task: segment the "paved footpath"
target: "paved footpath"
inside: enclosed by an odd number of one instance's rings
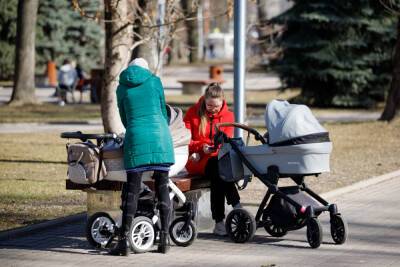
[[[267,267],[278,266],[400,266],[400,213],[398,209],[400,201],[400,176],[380,183],[330,198],[332,202],[336,201],[340,209],[349,222],[349,238],[345,245],[334,245],[330,237],[327,214],[319,216],[323,222],[324,236],[324,241],[319,249],[310,249],[306,240],[305,229],[291,232],[283,238],[271,238],[260,228],[251,242],[244,244],[236,244],[225,238],[217,238],[206,232],[202,232],[192,246],[186,248],[172,247],[169,254],[164,255],[153,252],[142,254],[133,254],[128,257],[114,257],[106,255],[105,251],[96,251],[89,247],[84,236],[84,221],[55,228],[50,228],[41,232],[7,241],[0,240],[0,266],[146,266],[249,266]]]

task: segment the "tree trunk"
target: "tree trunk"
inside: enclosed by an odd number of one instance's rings
[[[379,120],[387,121],[391,121],[395,116],[398,109],[400,105],[400,16],[397,25],[397,37],[394,54],[393,59],[393,68],[391,85],[384,110]]]
[[[141,27],[142,22],[143,18],[136,18],[135,24],[134,31],[145,39],[146,39],[144,43],[135,48],[132,54],[132,59],[139,57],[145,58],[149,65],[149,69],[154,73],[158,75],[162,65],[162,58],[160,54],[160,49],[157,42],[159,39],[157,35],[157,30]],[[157,1],[152,1],[140,0],[139,3],[140,8],[145,12],[149,14],[157,14]],[[144,41],[135,36],[134,41],[137,42]],[[150,25],[150,21],[145,23]],[[155,21],[151,22],[151,23],[155,23]],[[154,20],[157,18],[153,17]]]
[[[101,96],[101,111],[103,124],[105,132],[110,133],[110,132],[119,133],[123,132],[124,130],[118,111],[116,99],[116,89],[118,85],[118,77],[121,71],[126,67],[129,62],[130,56],[130,48],[134,42],[131,34],[132,28],[127,20],[129,11],[127,0],[104,0],[104,16],[106,21],[105,28],[105,66],[104,83]]]
[[[181,3],[184,14],[186,18],[189,18],[189,20],[185,20],[186,29],[187,35],[187,43],[189,47],[189,62],[192,63],[198,62],[202,59],[198,57],[198,50],[197,52],[199,40],[197,13],[197,8],[199,8],[195,5],[196,1],[197,0],[182,0]]]
[[[32,103],[37,103],[35,92],[35,34],[38,6],[38,0],[18,0],[17,31],[16,49],[14,83],[13,92],[9,103],[13,105],[20,105]]]
[[[257,0],[257,14],[258,24],[257,28],[259,44],[262,53],[265,54],[269,51],[268,50],[267,36],[265,36],[265,32],[263,29],[266,25],[268,18],[266,10],[266,7],[268,3],[268,0]],[[272,26],[271,26],[269,27],[274,27]]]

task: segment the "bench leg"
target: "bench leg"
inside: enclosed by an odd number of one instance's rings
[[[120,222],[122,213],[120,209],[121,201],[121,191],[107,191],[97,190],[95,191],[91,191],[87,192],[87,214],[89,218],[92,215],[97,212],[105,212],[109,214],[116,222]]]

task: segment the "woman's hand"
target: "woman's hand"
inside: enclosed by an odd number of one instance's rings
[[[190,155],[189,160],[190,160],[194,162],[198,162],[200,159],[200,154],[198,153],[194,153]]]
[[[203,147],[203,151],[205,154],[209,154],[214,152],[217,150],[213,147],[215,146],[211,146],[207,144],[204,144]]]

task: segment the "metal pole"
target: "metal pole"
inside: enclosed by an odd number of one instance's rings
[[[245,70],[246,64],[245,56],[246,34],[245,30],[246,18],[246,0],[235,0],[234,3],[234,105],[235,121],[240,123],[244,123],[245,111],[245,102],[244,97],[245,87],[244,89],[245,81]],[[243,133],[241,129],[235,128],[235,137],[242,137]]]

